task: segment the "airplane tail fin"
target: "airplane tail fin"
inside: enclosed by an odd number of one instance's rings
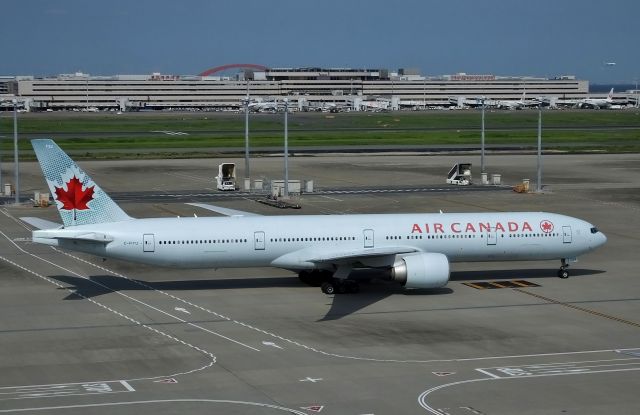
[[[607,97],[607,101],[612,101],[613,97],[614,88],[612,87]]]
[[[65,227],[81,225],[121,221],[132,219],[66,154],[52,139],[35,139],[31,142],[53,198],[56,202],[57,208]]]

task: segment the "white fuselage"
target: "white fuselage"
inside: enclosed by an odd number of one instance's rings
[[[308,259],[316,256],[399,247],[416,252],[443,253],[451,262],[478,261],[536,260],[574,258],[603,244],[607,238],[587,222],[569,216],[540,212],[502,212],[496,213],[318,215],[131,219],[127,221],[69,227],[55,231],[57,238],[46,237],[46,231],[35,231],[33,241],[89,253],[103,257],[115,258],[162,266],[194,268],[256,267],[271,266],[297,270],[318,268],[317,263]],[[65,233],[69,235],[107,235],[109,243],[59,238]]]

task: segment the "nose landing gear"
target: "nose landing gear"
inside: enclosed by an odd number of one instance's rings
[[[570,275],[569,270],[568,271],[569,265],[567,259],[563,258],[562,260],[561,258],[561,266],[557,274],[559,278],[563,279],[567,279]]]

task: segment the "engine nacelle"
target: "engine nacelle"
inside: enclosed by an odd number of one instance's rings
[[[398,282],[408,288],[437,288],[445,286],[449,280],[450,270],[448,258],[444,254],[438,253],[422,253],[413,255],[406,255],[397,260],[391,270],[391,279]]]

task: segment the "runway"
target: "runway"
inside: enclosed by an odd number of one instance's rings
[[[640,377],[640,322],[637,311],[640,299],[636,256],[640,218],[638,155],[598,156],[555,156],[546,158],[547,193],[522,195],[495,189],[474,192],[438,191],[374,192],[384,178],[409,189],[438,189],[453,159],[420,156],[368,157],[326,157],[295,161],[294,168],[322,181],[327,188],[348,192],[303,195],[301,211],[281,211],[240,197],[213,197],[203,167],[216,165],[212,160],[97,162],[82,164],[107,191],[120,194],[123,208],[134,217],[205,214],[212,213],[181,203],[194,197],[231,208],[273,214],[528,210],[545,210],[576,216],[594,223],[610,238],[606,246],[580,259],[568,280],[555,278],[556,261],[471,264],[454,264],[451,281],[445,289],[409,291],[381,280],[364,285],[358,295],[326,296],[317,288],[302,285],[294,274],[278,269],[168,270],[97,258],[32,244],[20,216],[37,216],[56,221],[55,209],[5,206],[0,211],[0,372],[0,413],[136,413],[142,410],[156,413],[295,414],[444,414],[635,413],[640,406],[635,387]],[[510,183],[530,175],[523,157],[494,156],[490,166]],[[524,280],[536,285],[513,288],[477,289],[464,283]],[[26,164],[24,187],[33,191],[43,186],[35,164]],[[273,177],[279,166],[272,160],[260,160],[254,167]],[[150,192],[139,198],[129,196],[140,190]],[[179,195],[164,199],[159,194]]]

